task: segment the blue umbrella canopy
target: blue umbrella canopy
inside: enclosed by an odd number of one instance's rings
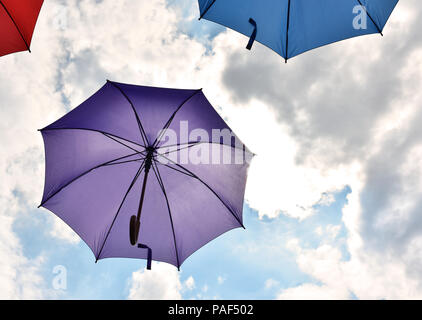
[[[382,30],[399,0],[199,0],[200,17],[217,23],[230,28],[251,38],[246,48],[250,49],[255,40],[270,48],[287,60],[302,53],[331,43],[350,38],[379,32],[382,36]]]

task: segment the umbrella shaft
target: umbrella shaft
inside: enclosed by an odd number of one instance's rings
[[[145,172],[142,189],[141,194],[138,211],[137,216],[137,221],[140,221],[141,213],[144,199],[146,188],[147,181],[150,167],[151,165],[151,161],[150,157],[149,160],[147,157],[145,168]]]

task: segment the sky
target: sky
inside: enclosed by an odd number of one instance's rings
[[[422,40],[420,36],[422,4],[419,0],[400,0],[384,30],[384,37],[373,35],[351,39],[317,49],[293,58],[285,65],[283,58],[256,42],[251,51],[244,50],[248,38],[206,20],[198,21],[198,6],[195,0],[96,0],[46,0],[42,8],[31,45],[32,53],[24,52],[0,57],[0,299],[377,299],[422,299],[422,285],[422,112]],[[174,266],[154,262],[151,271],[145,270],[145,260],[105,259],[97,263],[90,249],[54,214],[38,206],[41,199],[44,180],[44,150],[41,136],[38,131],[80,104],[105,83],[106,79],[134,84],[179,88],[200,88],[233,130],[256,156],[250,167],[243,212],[245,229],[234,229],[195,252],[182,266],[179,273]]]

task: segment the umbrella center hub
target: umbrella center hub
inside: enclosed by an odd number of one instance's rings
[[[145,170],[148,172],[151,166],[154,153],[155,149],[155,148],[150,146],[146,148],[147,153],[146,155],[145,166]]]

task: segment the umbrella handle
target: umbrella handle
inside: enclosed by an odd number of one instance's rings
[[[138,220],[136,215],[132,215],[130,221],[130,242],[132,246],[136,245],[138,239],[140,227],[140,220]]]
[[[254,29],[248,43],[246,47],[246,49],[251,50],[253,44],[255,40],[257,33],[257,25],[254,19],[250,18],[248,22],[254,26]]]
[[[138,246],[138,248],[146,249],[148,250],[147,257],[147,270],[151,270],[152,255],[152,251],[150,247],[144,244],[139,243]]]
[[[132,245],[135,245],[138,240],[139,231],[140,227],[140,222],[135,215],[132,215],[130,221],[130,241]],[[151,270],[152,255],[152,251],[151,248],[144,244],[138,243],[137,247],[139,248],[146,249],[148,250],[147,263],[147,270]]]

